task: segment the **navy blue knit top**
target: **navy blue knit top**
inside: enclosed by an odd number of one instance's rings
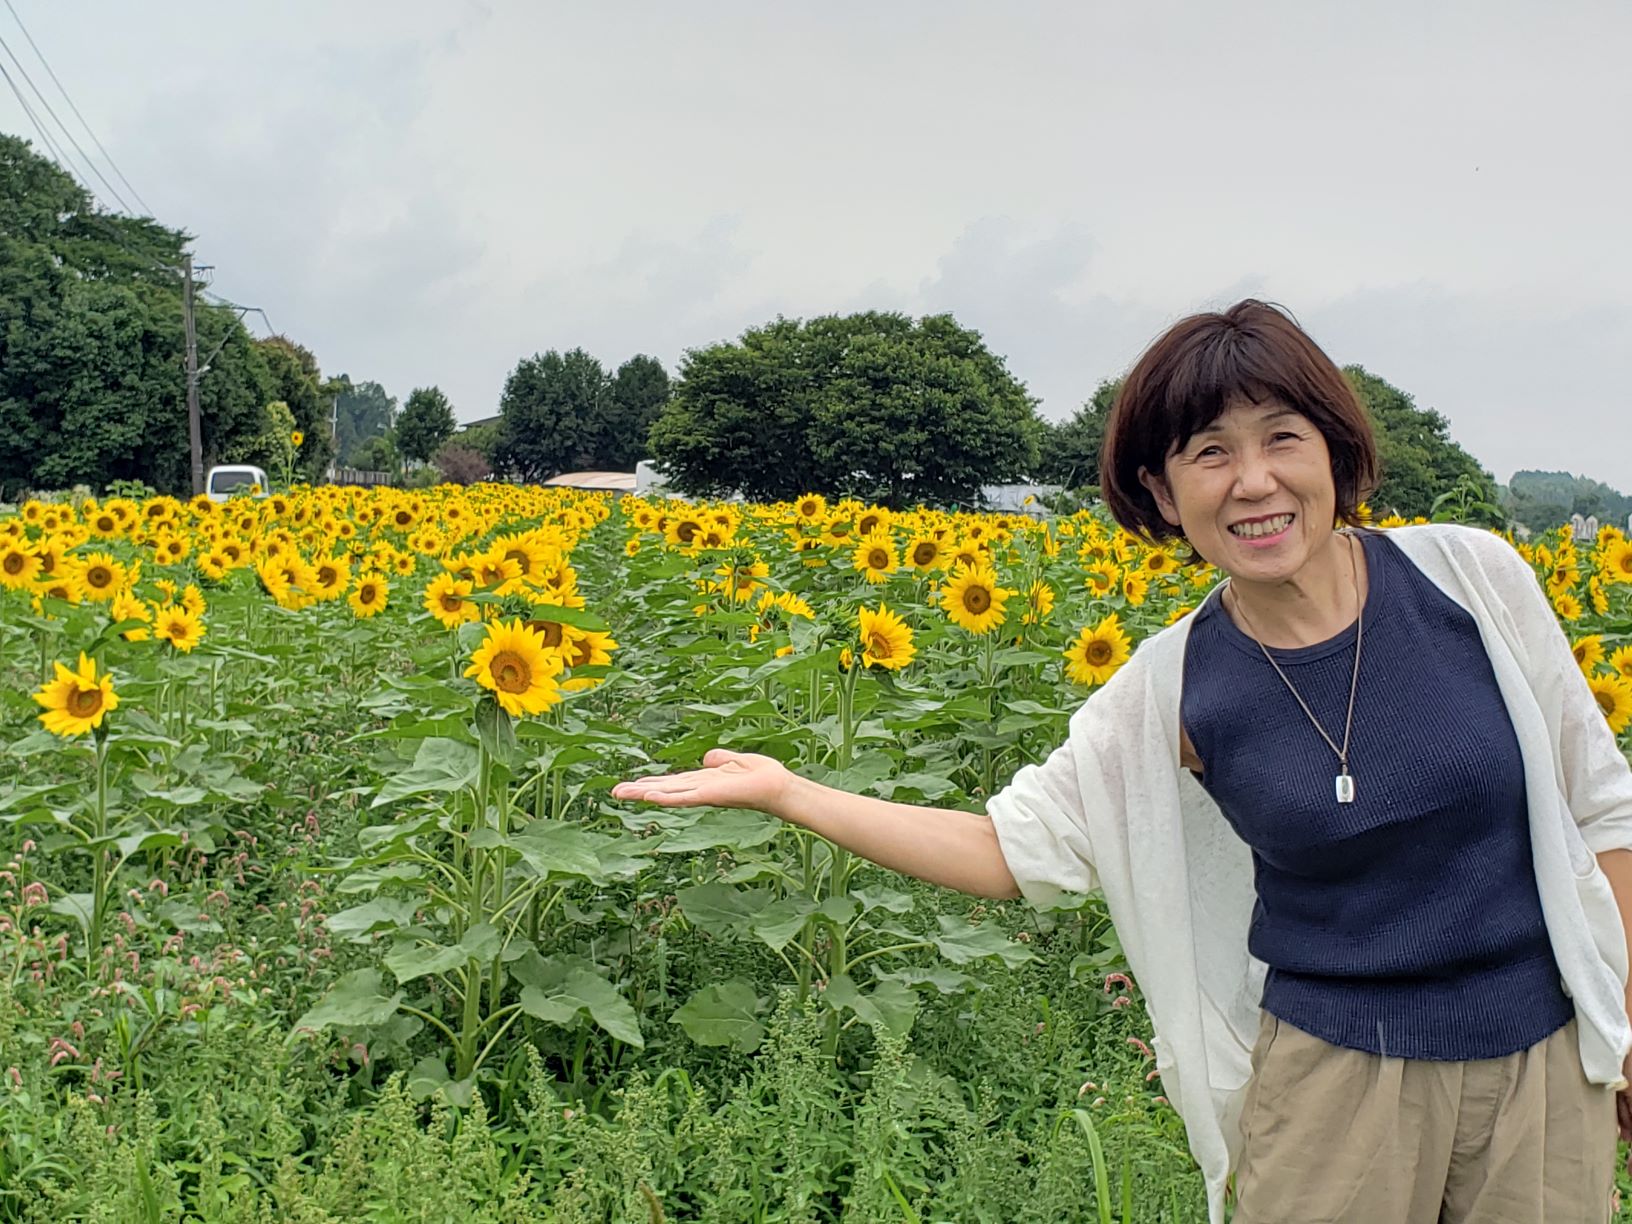
[[[1534,872],[1519,744],[1473,618],[1440,590],[1381,532],[1361,532],[1370,579],[1349,762],[1356,790],[1354,803],[1338,804],[1333,791],[1339,761],[1252,639],[1239,629],[1215,597],[1196,613],[1185,658],[1181,718],[1206,770],[1201,782],[1253,853],[1257,899],[1248,948],[1269,967],[1261,1005],[1270,1013],[1332,1044],[1378,1054],[1420,1059],[1465,1060],[1498,1057],[1527,1048],[1562,1027],[1574,1013],[1547,939]],[[1341,744],[1354,664],[1355,625],[1317,645],[1271,652],[1333,740]]]

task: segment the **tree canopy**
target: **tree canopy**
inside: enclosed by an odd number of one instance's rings
[[[1026,389],[974,331],[961,326],[948,314],[915,320],[897,313],[870,312],[802,321],[783,319],[746,331],[740,340],[688,352],[672,397],[651,431],[652,453],[681,492],[714,496],[733,490],[759,500],[789,499],[807,491],[862,497],[888,504],[975,502],[982,484],[1016,480],[1036,466],[1041,423]]]
[[[141,480],[164,491],[184,492],[190,487],[180,267],[189,236],[153,221],[103,213],[72,178],[22,140],[0,134],[0,487],[60,487],[81,483],[100,488],[115,479]],[[266,357],[232,312],[200,302],[196,314],[201,359],[222,345],[199,380],[201,419],[206,464],[251,444],[262,428],[263,407],[274,395]]]
[[[338,462],[349,467],[369,467],[363,460],[377,458],[376,441],[385,437],[394,426],[398,408],[397,401],[376,381],[353,382],[348,374],[340,374],[330,381],[331,392],[336,397],[334,408]]]
[[[1417,407],[1412,396],[1358,365],[1345,366],[1343,372],[1371,415],[1382,465],[1382,483],[1370,502],[1380,515],[1392,511],[1408,518],[1432,513],[1435,498],[1465,476],[1477,481],[1488,491],[1496,486],[1492,475],[1449,436],[1448,422],[1438,411]]]
[[[599,360],[579,347],[564,353],[554,350],[521,360],[507,379],[501,398],[499,436],[492,453],[495,466],[528,480],[542,480],[563,472],[582,470],[632,471],[637,461],[647,456],[646,435],[668,395],[668,376],[655,357],[634,356],[610,376]]]
[[[438,387],[432,386],[412,390],[396,422],[396,448],[403,458],[429,463],[439,449],[454,433],[457,425],[452,407],[446,396]]]
[[[1556,527],[1574,514],[1597,517],[1602,522],[1613,522],[1623,527],[1632,511],[1632,498],[1601,482],[1565,472],[1519,470],[1503,491],[1502,501],[1510,516],[1535,532]]]
[[[1089,400],[1065,421],[1046,423],[1040,447],[1040,462],[1034,473],[1039,481],[1076,489],[1099,486],[1100,457],[1110,412],[1124,380],[1102,380]]]

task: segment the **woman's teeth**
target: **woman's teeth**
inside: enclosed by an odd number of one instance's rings
[[[1290,514],[1283,514],[1270,519],[1230,526],[1231,533],[1244,538],[1253,538],[1278,534],[1290,524],[1294,516]]]

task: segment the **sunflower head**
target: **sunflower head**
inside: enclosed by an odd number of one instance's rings
[[[911,628],[882,602],[876,611],[865,607],[858,609],[858,630],[864,666],[898,670],[907,666],[913,659],[916,649]]]
[[[501,708],[514,717],[539,714],[560,699],[558,677],[564,668],[561,656],[545,647],[542,636],[518,620],[493,624],[464,674],[493,693]]]
[[[1002,626],[1005,620],[1004,603],[1014,592],[999,587],[995,571],[988,566],[958,566],[951,581],[941,591],[941,604],[955,624],[969,632],[982,635]]]
[[[1131,642],[1114,613],[1098,623],[1084,628],[1065,653],[1067,677],[1074,683],[1085,686],[1099,685],[1107,682],[1131,655]]]
[[[54,663],[55,677],[34,694],[34,700],[45,709],[39,719],[46,729],[59,736],[70,737],[101,728],[106,713],[117,707],[118,701],[111,674],[105,672],[98,678],[96,662],[81,652],[77,670],[71,670],[60,662]]]
[[[370,571],[360,576],[348,600],[350,606],[358,618],[369,618],[379,613],[386,605],[390,587],[384,576]]]
[[[1621,675],[1596,675],[1588,678],[1588,684],[1613,733],[1618,735],[1632,725],[1632,681]]]
[[[153,633],[156,637],[168,641],[175,650],[187,654],[201,641],[205,631],[202,616],[180,603],[156,610]]]

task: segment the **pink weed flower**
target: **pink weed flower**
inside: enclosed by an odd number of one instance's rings
[[[45,884],[37,880],[24,886],[22,893],[22,902],[25,907],[41,906],[48,904],[48,894]]]
[[[1146,1043],[1137,1037],[1130,1036],[1125,1040],[1137,1048],[1146,1058],[1154,1060],[1154,1054]]]
[[[1104,980],[1104,993],[1111,993],[1113,987],[1132,992],[1133,983],[1127,975],[1120,973],[1110,973]]]

